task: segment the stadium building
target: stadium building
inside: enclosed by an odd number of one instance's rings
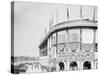
[[[79,19],[77,20],[70,20],[59,23],[56,23],[58,24],[52,26],[48,33],[46,34],[44,38],[41,42],[39,46],[40,62],[43,65],[54,70],[55,71],[64,71],[75,70],[79,70],[96,69],[97,67],[98,62],[97,55],[98,50],[97,47],[98,46],[97,39],[97,21],[95,20],[83,19]]]

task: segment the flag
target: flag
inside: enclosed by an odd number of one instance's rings
[[[49,20],[49,24],[50,28],[50,30],[53,24],[53,15],[51,13],[51,16]]]
[[[69,11],[67,7],[67,19],[69,19]]]
[[[95,21],[95,9],[94,7],[93,16],[93,21]]]
[[[53,25],[53,15],[51,13],[51,25]]]
[[[82,7],[80,5],[80,18],[82,21]]]
[[[46,34],[46,27],[45,29],[45,36]]]
[[[51,30],[51,20],[49,18],[49,26]]]

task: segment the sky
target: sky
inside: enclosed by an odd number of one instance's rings
[[[56,16],[57,12],[57,7],[58,9],[58,23],[62,22],[67,20],[67,7],[69,10],[69,20],[73,20],[80,19],[80,5],[75,5],[59,4],[43,3],[26,2],[20,1],[15,1],[14,8],[14,55],[17,56],[31,56],[35,57],[39,56],[39,49],[38,47],[41,41],[45,35],[45,28],[48,33],[49,29],[49,21],[50,21],[52,17],[53,19],[53,24],[54,26],[57,22],[55,21],[57,20]],[[88,18],[92,20],[93,18],[93,11],[95,7],[96,13],[97,13],[97,8],[94,6],[82,6],[82,17],[84,18]],[[97,14],[95,15],[95,19],[97,19]]]

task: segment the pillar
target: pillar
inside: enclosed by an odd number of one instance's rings
[[[79,70],[83,70],[83,61],[79,61]]]
[[[67,71],[67,65],[65,61],[64,64],[64,71]]]
[[[67,61],[66,66],[67,66],[66,70],[69,71],[70,65],[69,67],[70,62]]]
[[[56,71],[59,72],[59,64],[57,62],[56,67]]]

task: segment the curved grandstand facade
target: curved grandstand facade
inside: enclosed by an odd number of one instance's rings
[[[75,70],[79,70],[92,69],[96,69],[97,67],[97,44],[98,46],[97,41],[97,21],[95,21],[87,19],[82,19],[84,20],[76,20],[68,21],[56,24],[56,25],[52,27],[40,44],[39,46],[40,50],[40,63],[56,71],[60,71]]]

